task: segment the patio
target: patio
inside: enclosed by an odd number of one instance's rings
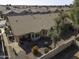
[[[38,46],[39,50],[41,54],[40,57],[43,53],[44,55],[44,48],[50,46],[52,44],[52,40],[48,37],[43,37],[45,38],[41,37],[39,40],[35,41],[28,41],[26,38],[23,42],[22,40],[22,43],[18,45],[22,46],[20,47],[26,51],[26,54],[28,54],[32,52],[32,49],[35,45]]]

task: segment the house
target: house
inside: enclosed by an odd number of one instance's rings
[[[3,12],[3,14],[10,16],[17,15],[18,13],[12,10],[7,11]]]
[[[50,29],[53,25],[54,27],[55,23],[54,19],[57,17],[58,17],[58,13],[56,13],[52,12],[56,10],[56,8],[59,8],[57,7],[51,7],[49,6],[48,10],[47,7],[43,6],[40,6],[40,9],[39,6],[30,6],[25,9],[18,9],[14,10],[8,13],[11,14],[9,13],[13,14],[11,13],[13,12],[15,16],[8,16],[10,25],[12,29],[12,31],[14,35],[14,36],[16,39],[18,41],[20,37],[24,36],[25,38],[29,38],[33,40],[37,40],[40,36],[46,36],[48,33],[48,29]],[[65,8],[64,6],[63,8]],[[31,14],[28,14],[29,13]],[[16,15],[17,14],[19,15]]]
[[[25,15],[29,13],[27,10],[24,10],[18,14],[22,15]]]
[[[55,23],[54,20],[58,15],[57,13],[55,14],[40,14],[42,15],[38,14],[30,15],[16,16],[8,16],[10,25],[12,29],[12,33],[13,31],[14,37],[17,39],[15,40],[19,40],[19,36],[20,38],[21,36],[26,34],[27,36],[28,39],[29,37],[33,40],[37,40],[35,39],[39,38],[40,34],[39,36],[40,32],[42,36],[43,35],[46,36],[47,34],[47,30],[51,28],[54,24]],[[37,34],[37,33],[38,33],[38,34]]]

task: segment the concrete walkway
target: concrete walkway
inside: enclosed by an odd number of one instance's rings
[[[18,55],[21,51],[25,51],[18,45],[18,42],[14,42],[9,45],[10,46],[12,47],[12,50],[13,48]]]
[[[8,38],[6,36],[4,28],[1,28],[1,30],[3,33],[2,32],[2,36],[4,43],[4,44],[6,48],[9,59],[10,57],[9,46],[8,42]]]
[[[7,36],[6,36],[4,28],[0,28],[2,32],[2,36],[4,43],[5,46],[7,51],[8,57],[10,59],[29,59],[28,56],[27,57],[25,51],[23,51],[19,46],[17,42],[16,42],[9,44]],[[18,55],[17,56],[13,50],[14,47],[14,49]],[[6,56],[5,55],[5,57],[6,57]]]

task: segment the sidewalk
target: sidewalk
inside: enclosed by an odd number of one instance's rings
[[[19,46],[17,42],[14,42],[9,45],[10,46],[12,47],[12,50],[13,48],[18,55],[21,51],[25,51],[20,47]]]
[[[2,35],[1,33],[4,43],[4,44],[6,48],[8,56],[9,59],[29,59],[29,58],[26,54],[24,50],[20,47],[19,46],[17,42],[14,42],[10,44],[6,35],[5,32],[4,28],[0,28],[2,32]],[[19,55],[17,56],[16,56],[13,50],[14,48],[15,52]]]
[[[4,44],[6,48],[8,56],[10,59],[10,54],[9,47],[8,40],[6,36],[4,28],[1,28],[1,31],[4,33],[2,33]]]

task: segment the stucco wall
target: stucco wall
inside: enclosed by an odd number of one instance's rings
[[[19,36],[15,36],[14,34],[14,36],[15,39],[18,43],[20,39],[19,40]]]

